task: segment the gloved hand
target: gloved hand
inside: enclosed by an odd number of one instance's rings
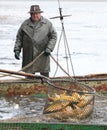
[[[16,50],[15,53],[15,58],[19,60],[20,60],[19,55],[20,57],[20,51]]]
[[[48,56],[51,54],[51,50],[48,48],[47,47],[44,53],[47,57]]]

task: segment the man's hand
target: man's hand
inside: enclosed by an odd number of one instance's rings
[[[15,58],[19,60],[20,60],[19,55],[20,57],[20,51],[16,50],[18,51],[15,51]]]
[[[48,48],[47,47],[44,53],[47,57],[48,56],[51,54],[51,50]]]

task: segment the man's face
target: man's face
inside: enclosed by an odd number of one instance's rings
[[[41,16],[41,13],[31,13],[31,19],[35,22],[36,20],[36,22],[40,20]]]

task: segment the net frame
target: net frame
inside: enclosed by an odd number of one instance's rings
[[[94,88],[91,87],[80,82],[75,81],[70,79],[53,79],[51,80],[52,84],[47,84],[49,85],[48,90],[48,94],[46,103],[44,109],[43,113],[48,116],[53,117],[51,118],[57,119],[63,121],[71,120],[71,118],[74,122],[78,120],[81,121],[91,117],[94,107],[95,92]],[[54,96],[55,98],[55,94],[60,97],[64,94],[65,92],[67,95],[72,97],[73,92],[74,93],[78,93],[81,97],[85,95],[86,97],[86,95],[92,97],[84,103],[82,104],[86,104],[81,107],[77,107],[76,105],[78,104],[74,103],[72,107],[72,103],[69,103],[69,99],[65,100],[64,98],[57,100],[59,101],[52,102],[51,100]],[[75,106],[78,108],[73,108],[73,106]],[[73,109],[69,109],[70,106]],[[71,112],[72,110],[73,112],[72,114]],[[60,103],[61,105],[61,106],[59,105]],[[48,110],[50,111],[45,111]],[[54,83],[54,87],[53,85]],[[67,103],[68,101],[68,105]],[[58,106],[58,110],[57,108]],[[68,112],[69,110],[70,112]],[[56,103],[58,104],[55,104]],[[67,110],[68,108],[68,111]]]

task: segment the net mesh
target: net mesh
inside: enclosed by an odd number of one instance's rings
[[[53,118],[61,120],[68,120],[73,119],[74,121],[78,119],[81,120],[86,118],[90,116],[93,111],[94,105],[94,98],[95,94],[94,93],[94,89],[93,89],[90,87],[83,84],[79,83],[75,81],[63,80],[53,80],[52,83],[58,87],[54,87],[50,84],[49,84],[47,100],[45,106],[43,113]]]

